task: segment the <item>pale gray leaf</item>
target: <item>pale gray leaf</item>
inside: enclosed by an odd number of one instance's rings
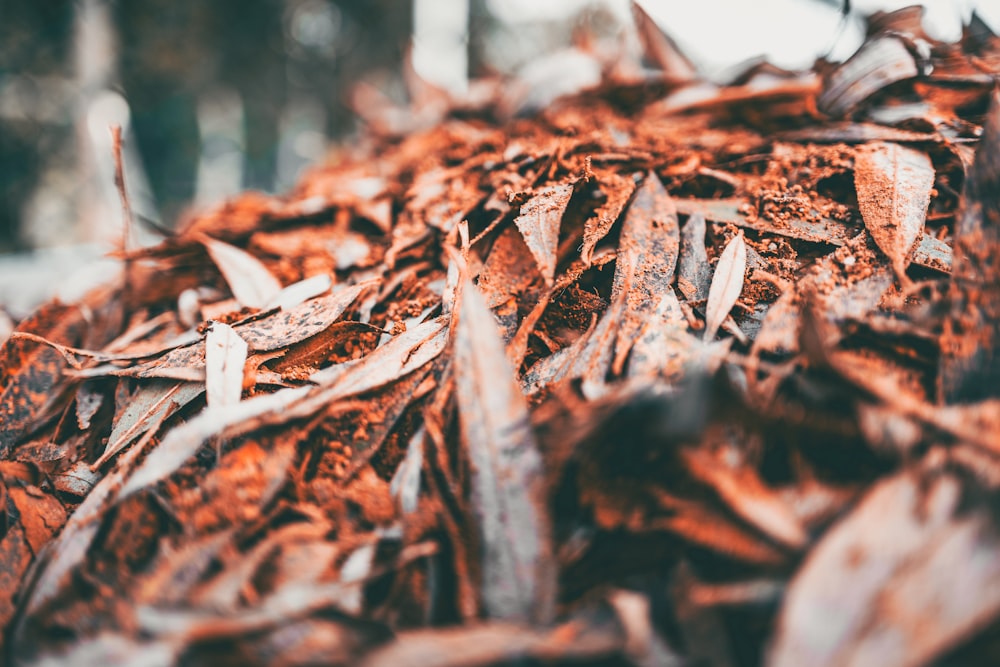
[[[703,339],[707,341],[712,339],[738,299],[743,288],[747,262],[747,251],[742,229],[727,245],[720,257],[710,287],[706,312],[706,327]]]
[[[201,241],[218,267],[238,302],[244,307],[262,309],[275,299],[282,290],[282,285],[261,262],[244,251],[226,243],[205,237]]]
[[[233,405],[239,402],[243,391],[244,370],[248,352],[248,345],[231,326],[220,322],[216,322],[211,325],[206,337],[206,350],[205,354],[207,403],[210,410]]]
[[[550,620],[554,603],[554,574],[549,570],[552,551],[549,521],[545,511],[542,462],[528,416],[527,406],[516,384],[492,315],[475,287],[468,280],[463,287],[460,316],[455,337],[455,389],[461,433],[470,458],[471,478],[471,508],[477,520],[482,558],[482,593],[486,614],[492,618]]]

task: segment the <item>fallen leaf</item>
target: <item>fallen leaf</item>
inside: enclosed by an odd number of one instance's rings
[[[547,187],[540,190],[520,208],[520,212],[514,221],[528,248],[533,256],[546,283],[552,284],[556,266],[556,253],[562,217],[573,194],[573,184],[567,183]]]
[[[583,242],[580,253],[584,266],[588,266],[592,263],[594,250],[599,242],[606,237],[635,191],[636,185],[635,178],[631,175],[622,176],[612,173],[601,177],[602,191],[606,194],[607,200],[595,211],[593,216],[586,220],[584,229]]]
[[[926,153],[891,143],[873,143],[862,147],[856,152],[854,173],[859,207],[868,230],[875,242],[888,258],[900,281],[908,282],[905,272],[910,256],[918,239],[922,236],[935,176],[934,168]]]
[[[117,417],[103,453],[91,467],[95,470],[102,466],[112,457],[138,438],[142,437],[150,427],[163,421],[173,412],[178,410],[205,393],[205,384],[198,382],[176,382],[169,380],[155,379],[141,385],[130,398],[121,415]]]
[[[823,89],[817,101],[820,110],[834,117],[843,117],[870,96],[894,82],[916,77],[919,73],[914,60],[903,41],[898,37],[885,35],[869,40],[850,58],[831,71],[824,81]]]
[[[262,426],[286,423],[290,420],[315,414],[320,408],[336,401],[383,386],[419,368],[435,357],[443,349],[444,337],[436,335],[442,332],[443,324],[435,321],[426,323],[393,339],[373,352],[360,364],[354,366],[328,385],[283,389],[275,393],[258,396],[213,410],[205,410],[196,417],[172,430],[142,462],[124,485],[117,498],[121,499],[170,475],[192,457],[209,438],[216,436],[236,436]]]
[[[244,308],[263,309],[281,293],[282,285],[260,261],[244,251],[226,243],[203,236],[201,241],[225,278],[234,296]]]
[[[238,403],[242,395],[244,380],[244,368],[247,358],[248,345],[231,326],[216,321],[210,325],[205,342],[206,386],[207,402],[209,409],[223,408]]]
[[[35,419],[44,414],[55,398],[53,394],[66,363],[63,357],[56,350],[32,340],[19,339],[16,333],[25,332],[51,339],[62,338],[71,340],[81,335],[87,325],[78,306],[53,303],[43,307],[20,323],[15,332],[0,348],[0,454],[6,454],[31,427]]]
[[[680,229],[676,210],[672,201],[655,173],[650,172],[637,192],[626,213],[622,227],[611,299],[625,298],[625,310],[617,333],[612,371],[619,376],[622,372],[626,356],[631,350],[641,331],[658,332],[677,322],[677,311],[673,311],[664,300],[673,297],[672,287],[680,242]],[[650,321],[655,315],[659,315],[658,321]]]
[[[968,634],[977,631],[1000,610],[1000,541],[984,507],[965,513],[958,507],[963,491],[961,478],[944,470],[934,473],[907,470],[876,485],[851,513],[824,536],[791,583],[781,610],[769,664],[779,667],[794,665],[823,665],[928,664]]]
[[[677,286],[687,301],[696,303],[707,299],[712,275],[705,245],[706,225],[705,217],[699,210],[688,216],[688,219],[680,232],[680,244]]]
[[[309,300],[287,311],[278,311],[262,318],[234,324],[232,328],[248,345],[248,349],[257,353],[274,351],[295,344],[321,332],[335,322],[371,284],[361,283],[337,291],[332,294]],[[205,340],[199,340],[192,344],[172,349],[161,357],[126,368],[100,367],[83,372],[85,376],[105,374],[142,378],[167,378],[192,382],[205,382]]]
[[[746,266],[747,251],[742,230],[727,245],[721,255],[715,270],[710,288],[706,310],[706,327],[703,338],[706,342],[713,339],[719,327],[737,301],[743,289]]]
[[[528,418],[527,410],[508,364],[493,318],[475,287],[466,281],[455,340],[455,375],[459,420],[471,467],[471,508],[480,527],[482,562],[482,596],[486,614],[491,618],[549,621],[553,613],[554,576],[549,559],[552,549],[549,523],[545,508],[542,462]]]

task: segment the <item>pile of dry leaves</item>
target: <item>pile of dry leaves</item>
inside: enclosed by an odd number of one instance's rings
[[[613,62],[602,86],[510,119],[499,118],[508,86],[496,87],[476,104],[449,104],[430,130],[377,140],[369,157],[318,168],[284,198],[248,193],[198,217],[158,247],[124,252],[123,278],[72,303],[51,302],[22,323],[0,351],[0,468],[3,511],[0,582],[4,661],[11,665],[429,665],[584,664],[621,665],[984,665],[1000,663],[1000,134],[1000,39],[974,18],[959,44],[938,43],[921,31],[919,9],[871,17],[869,38],[851,60],[801,75],[758,64],[724,87],[701,82],[667,39],[639,15],[650,70]],[[375,125],[399,109],[369,109]]]

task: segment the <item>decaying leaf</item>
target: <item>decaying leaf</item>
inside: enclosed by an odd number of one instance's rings
[[[168,380],[152,380],[138,388],[114,423],[104,454],[92,466],[96,468],[100,466],[130,443],[141,436],[155,424],[160,423],[174,411],[189,403],[205,392],[205,386],[200,383],[181,383]]]
[[[520,212],[514,221],[536,261],[544,279],[551,284],[554,278],[557,246],[562,217],[573,193],[573,184],[567,183],[541,189],[521,207]]]
[[[999,401],[1000,193],[1000,39],[975,18],[955,44],[925,34],[919,7],[870,15],[864,45],[848,60],[793,73],[762,61],[747,63],[726,82],[701,81],[676,44],[637,6],[637,31],[608,31],[588,13],[569,52],[536,59],[514,80],[473,81],[462,100],[406,73],[413,105],[405,110],[369,85],[352,97],[375,134],[312,169],[285,195],[247,193],[198,213],[161,245],[120,251],[129,271],[94,289],[67,289],[29,317],[0,314],[0,616],[3,664],[380,665],[606,664],[653,665],[994,665],[1000,624]],[[645,45],[606,42],[610,33]]]
[[[706,223],[704,215],[698,211],[689,215],[687,222],[681,229],[681,243],[680,247],[677,286],[679,290],[689,302],[699,302],[707,299],[711,280],[711,271],[705,246]]]
[[[635,179],[630,175],[609,174],[604,179],[604,187],[602,191],[607,195],[607,201],[599,207],[592,217],[586,221],[580,255],[586,267],[591,264],[595,247],[606,236],[628,202],[632,196],[636,186]]]
[[[52,394],[56,387],[65,362],[57,351],[41,343],[12,337],[5,341],[0,349],[0,371],[2,375],[2,388],[0,392],[0,453],[9,451],[32,425],[34,419],[43,414],[53,398]],[[80,310],[75,306],[55,303],[44,307],[20,324],[15,333],[23,331],[41,335],[48,339],[80,336],[85,325]]]
[[[913,58],[901,38],[885,34],[867,42],[852,57],[831,72],[824,84],[824,89],[818,100],[819,108],[834,117],[842,117],[873,94],[892,83],[917,76],[919,72]]]
[[[624,361],[642,330],[650,334],[664,330],[679,320],[679,309],[671,307],[676,300],[672,288],[680,241],[678,217],[672,201],[655,173],[649,173],[629,206],[623,223],[612,290],[612,299],[625,298],[625,308],[615,342],[615,360],[613,367],[614,374],[621,374]]]
[[[342,288],[334,293],[309,300],[286,311],[279,311],[264,317],[235,323],[232,327],[239,337],[247,343],[249,349],[256,353],[269,352],[290,346],[318,334],[333,324],[370,285],[364,283]],[[94,376],[107,374],[141,378],[167,378],[192,382],[205,382],[205,340],[199,340],[195,343],[180,346],[155,359],[123,368],[115,366],[100,366],[80,372],[85,376]]]
[[[858,204],[868,230],[875,242],[887,257],[900,280],[906,280],[905,271],[915,245],[923,233],[924,223],[934,181],[934,167],[925,153],[893,143],[875,143],[864,146],[855,154],[855,185],[858,195]]]

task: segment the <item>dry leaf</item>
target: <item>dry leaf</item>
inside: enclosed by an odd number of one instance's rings
[[[727,245],[721,255],[715,270],[710,288],[706,310],[706,327],[703,337],[705,341],[712,340],[722,323],[738,299],[743,289],[746,266],[747,251],[742,230]]]
[[[936,474],[909,471],[878,484],[864,500],[819,543],[793,581],[785,597],[769,662],[776,667],[796,665],[823,665],[926,664],[1000,612],[1000,541],[984,507],[970,513],[959,508],[963,491],[958,475],[941,471]]]
[[[855,185],[858,197],[858,204],[868,230],[875,242],[889,259],[896,274],[901,281],[908,282],[905,270],[915,245],[922,234],[935,176],[933,165],[926,153],[891,143],[875,143],[859,148],[855,158]]]
[[[919,74],[913,58],[902,40],[894,36],[881,36],[866,42],[853,56],[833,70],[827,77],[822,92],[817,101],[820,109],[831,116],[842,117],[872,95],[892,83],[914,77]]]
[[[589,266],[592,262],[595,247],[609,232],[635,191],[636,182],[632,175],[619,176],[615,173],[601,176],[602,190],[608,198],[585,223],[582,246],[580,252],[582,260],[585,266]]]
[[[201,240],[226,280],[234,296],[244,308],[263,309],[271,302],[277,299],[282,290],[282,285],[261,262],[244,251],[226,243],[205,237]]]
[[[238,403],[242,395],[244,380],[244,368],[246,363],[248,347],[246,343],[233,328],[223,323],[215,322],[210,325],[205,341],[206,387],[208,409],[224,408]]]
[[[523,399],[516,385],[492,316],[475,287],[466,281],[455,339],[455,376],[459,418],[472,472],[470,505],[480,527],[482,562],[482,596],[486,614],[490,617],[508,620],[534,620],[547,623],[553,614],[555,573],[551,571],[551,537],[545,502],[542,464]]]
[[[673,298],[672,286],[680,242],[679,222],[673,202],[654,172],[650,172],[630,204],[623,223],[612,290],[612,299],[625,298],[625,310],[617,334],[612,370],[617,376],[622,373],[626,357],[642,330],[652,334],[663,331],[679,321],[676,310],[671,309],[667,299]],[[658,315],[656,322],[650,320]]]
[[[553,281],[556,264],[556,253],[562,218],[573,193],[573,185],[568,183],[546,187],[540,190],[520,208],[520,213],[515,219],[515,224],[522,235],[527,246],[534,258],[545,281],[550,285]]]
[[[180,383],[168,380],[157,379],[141,385],[132,396],[115,422],[103,454],[92,466],[95,470],[133,441],[141,436],[155,424],[160,423],[173,412],[205,393],[205,386],[201,383]]]
[[[699,302],[707,299],[711,280],[711,271],[705,245],[706,225],[705,216],[698,211],[689,215],[688,219],[681,229],[677,286],[688,302]]]

